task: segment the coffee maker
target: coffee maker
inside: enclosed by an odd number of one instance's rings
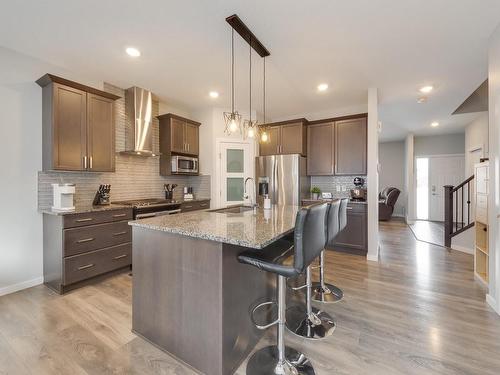
[[[361,201],[365,201],[366,199],[366,188],[364,187],[364,183],[365,183],[364,179],[360,177],[355,177],[353,181],[353,183],[355,187],[354,188],[350,190],[351,199],[354,200]]]

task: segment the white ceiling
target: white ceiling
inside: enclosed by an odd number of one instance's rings
[[[401,139],[408,131],[425,134],[460,131],[475,115],[450,116],[451,112],[487,77],[487,39],[500,21],[500,0],[436,0],[430,1],[408,0],[315,0],[311,1],[269,0],[170,1],[162,0],[128,0],[114,1],[92,0],[18,0],[3,3],[0,15],[0,45],[38,58],[64,68],[124,87],[136,85],[151,89],[164,101],[197,110],[210,106],[224,107],[230,104],[229,71],[230,28],[223,19],[236,12],[271,52],[267,65],[268,85],[268,118],[281,118],[292,114],[321,112],[366,104],[367,87],[379,87],[380,116],[383,123],[382,140]],[[237,35],[236,42],[236,60],[237,108],[248,109],[248,47]],[[254,102],[257,109],[261,107],[261,87],[262,60],[254,53]],[[426,104],[417,104],[418,88],[424,84],[433,84],[436,88]],[[124,54],[124,47],[134,45],[142,51],[142,57],[134,60]],[[315,87],[322,82],[329,82],[330,88],[326,93],[318,94]],[[222,94],[215,102],[208,97],[209,90],[217,90]],[[441,127],[429,128],[430,121],[440,121]]]

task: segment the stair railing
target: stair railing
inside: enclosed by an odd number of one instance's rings
[[[471,185],[475,175],[473,175],[457,186],[448,185],[444,186],[444,211],[445,215],[444,230],[444,242],[446,247],[451,247],[451,241],[453,237],[461,233],[474,226],[475,222],[471,218]],[[465,210],[464,209],[464,204],[466,205]],[[466,194],[463,193],[465,189]],[[465,211],[467,214],[464,216]]]

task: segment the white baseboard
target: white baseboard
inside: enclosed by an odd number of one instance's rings
[[[366,258],[367,256],[367,260],[370,261],[378,262],[379,260],[380,245],[379,245],[375,254],[372,254],[368,252]]]
[[[455,250],[469,254],[474,254],[474,250],[473,249],[458,245],[453,245],[453,243],[451,249]]]
[[[403,214],[397,214],[393,213],[392,216],[395,217],[405,218],[406,216]]]
[[[34,279],[15,284],[0,288],[0,296],[6,295],[9,294],[25,289],[38,285],[42,284],[44,280],[43,277],[39,277]]]
[[[495,312],[500,315],[500,308],[497,304],[496,300],[489,294],[486,295],[486,300],[488,304],[492,307]]]

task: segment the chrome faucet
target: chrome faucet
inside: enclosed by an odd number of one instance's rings
[[[244,186],[244,194],[243,198],[246,200],[247,199],[250,199],[251,202],[251,206],[255,208],[254,209],[257,207],[256,200],[256,195],[255,182],[253,178],[252,177],[248,177],[245,179]],[[251,200],[247,190],[247,184],[248,180],[252,180],[253,184],[253,198],[252,196]]]

